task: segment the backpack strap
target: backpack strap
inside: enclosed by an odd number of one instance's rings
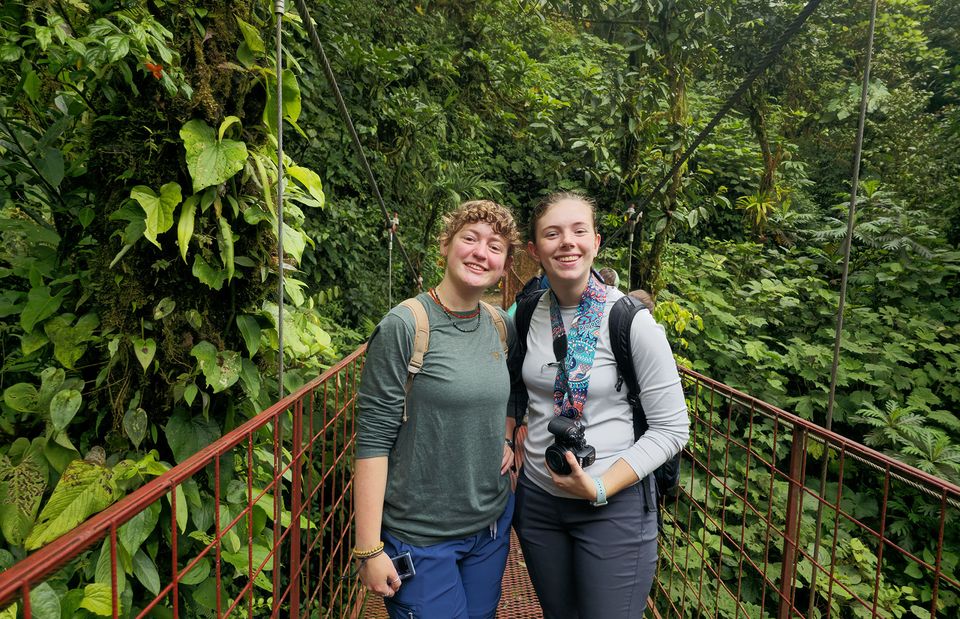
[[[514,404],[513,415],[519,425],[525,416],[527,403],[529,399],[522,377],[522,368],[527,348],[527,338],[533,313],[539,301],[547,289],[536,289],[518,300],[514,318],[514,322],[517,338],[514,346],[510,351],[508,357],[508,367],[511,379],[511,399]]]
[[[640,396],[640,389],[635,369],[630,336],[633,321],[638,311],[647,308],[628,295],[625,295],[616,302],[611,310],[609,321],[609,329],[612,349],[616,361],[618,377],[616,387],[618,392],[625,383],[627,388],[627,399],[631,408],[635,442],[647,431],[648,425]],[[646,511],[656,510],[658,504],[655,484],[654,480],[641,480]],[[661,523],[661,515],[658,510],[658,528]]]
[[[507,358],[509,352],[509,348],[506,324],[502,315],[494,306],[480,299],[480,304],[485,311],[489,314],[498,332],[504,352],[504,358]]]
[[[413,351],[407,366],[407,378],[404,386],[405,396],[402,422],[406,422],[408,418],[407,411],[407,403],[414,379],[422,368],[425,354],[429,346],[430,330],[428,315],[422,303],[417,298],[408,298],[399,304],[410,310],[413,315],[415,323],[415,333]]]
[[[625,383],[628,391],[627,398],[633,411],[634,440],[638,440],[646,431],[648,426],[645,414],[640,399],[640,390],[633,359],[630,334],[632,323],[637,312],[646,308],[636,300],[626,294],[616,302],[612,308],[609,320],[609,328],[613,353],[617,364],[618,378],[616,386],[618,392]]]

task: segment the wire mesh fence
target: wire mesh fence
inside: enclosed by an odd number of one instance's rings
[[[276,616],[340,618],[358,616],[363,599],[357,581],[340,579],[350,565],[350,539],[353,511],[351,487],[355,397],[365,351],[363,346],[314,381],[201,450],[194,455],[0,574],[0,616],[45,617],[111,616],[116,617],[259,617]]]
[[[681,618],[828,617],[960,617],[960,584],[957,577],[960,488],[693,372],[682,370],[691,416],[691,441],[685,452],[681,490],[664,505],[659,574],[649,601],[648,616]],[[356,578],[341,578],[349,569],[353,517],[352,484],[355,398],[365,350],[363,346],[319,378],[0,574],[0,617],[95,616],[134,617],[376,617],[381,605],[364,609],[364,593]],[[540,616],[536,599],[526,579],[518,547],[499,616]]]
[[[960,587],[956,569],[960,537],[955,526],[960,498],[958,487],[696,373],[682,371],[691,415],[691,440],[686,452],[681,492],[668,501],[661,544],[660,573],[651,601],[657,615],[668,617],[919,617],[960,617]]]

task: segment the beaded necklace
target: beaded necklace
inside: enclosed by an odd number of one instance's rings
[[[475,331],[479,328],[480,322],[480,314],[481,312],[479,303],[476,309],[469,312],[457,312],[446,307],[440,299],[438,294],[436,288],[430,288],[429,293],[432,300],[443,310],[451,324],[459,331],[465,333],[470,333]],[[455,319],[461,320],[474,318],[475,316],[477,319],[476,325],[469,329],[465,329],[460,327]]]

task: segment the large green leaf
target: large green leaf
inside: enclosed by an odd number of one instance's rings
[[[102,616],[111,616],[113,607],[112,604],[112,590],[110,586],[100,583],[94,583],[84,587],[84,597],[80,604],[80,607]],[[118,596],[118,604],[121,603]]]
[[[321,177],[315,172],[307,168],[298,166],[291,166],[286,169],[287,174],[303,185],[314,199],[318,202],[320,207],[324,206],[325,202],[325,197],[323,191]]]
[[[47,468],[43,460],[41,448],[35,443],[44,439],[36,439],[33,445],[27,443],[25,439],[19,439],[9,450],[8,455],[13,459],[18,458],[17,451],[23,456],[18,465],[7,470],[3,476],[4,480],[0,485],[0,530],[9,544],[16,546],[22,546],[34,523],[41,500],[47,484]],[[21,452],[21,447],[27,451]]]
[[[178,244],[182,258],[186,263],[186,256],[190,241],[194,233],[196,209],[199,199],[195,194],[187,198],[182,204],[178,224]]]
[[[83,316],[75,324],[71,324],[74,318],[72,314],[62,314],[51,319],[44,326],[44,330],[48,338],[54,345],[54,356],[65,368],[73,369],[75,364],[82,356],[86,350],[88,342],[94,340],[94,332],[99,326],[99,319],[96,314],[91,313]]]
[[[60,150],[51,147],[47,149],[45,156],[37,162],[38,167],[43,177],[55,188],[58,188],[64,177],[65,165],[63,155]]]
[[[142,408],[138,407],[134,409],[127,410],[123,417],[122,424],[125,432],[133,444],[134,448],[138,448],[146,435],[148,420],[147,412]]]
[[[236,317],[237,325],[243,337],[250,358],[252,358],[259,349],[260,341],[261,329],[255,317],[250,315],[241,314]]]
[[[28,383],[17,383],[7,388],[3,393],[4,403],[12,409],[18,412],[34,412],[38,410],[38,393],[36,388],[32,385]]]
[[[135,515],[126,523],[120,527],[118,533],[120,545],[123,545],[128,554],[136,554],[141,545],[147,540],[156,527],[162,509],[159,500]]]
[[[156,341],[152,338],[141,339],[139,338],[132,338],[131,341],[133,345],[135,354],[145,373],[150,365],[156,353]]]
[[[218,141],[213,129],[202,120],[191,120],[184,125],[180,131],[186,151],[186,162],[193,181],[193,189],[195,193],[207,187],[221,184],[242,170],[248,155],[244,142],[226,139]]]
[[[181,582],[182,584],[191,585],[196,585],[203,581],[210,575],[211,567],[211,563],[207,558],[203,558],[188,572],[182,575]]]
[[[301,94],[295,73],[289,69],[284,69],[281,79],[282,97],[282,110],[284,119],[292,123],[296,122],[301,112]],[[277,129],[277,110],[276,87],[276,77],[267,80],[267,103],[264,108],[263,119],[272,134],[276,135]]]
[[[80,391],[73,389],[65,389],[54,395],[50,403],[50,417],[54,427],[57,431],[61,431],[67,427],[74,417],[82,404],[82,395]]]
[[[50,340],[45,334],[38,331],[24,334],[21,340],[21,350],[24,356],[28,356],[34,352],[43,348]]]
[[[41,383],[38,398],[38,406],[41,411],[48,411],[50,402],[55,394],[65,388],[70,388],[77,389],[82,391],[83,385],[82,381],[73,382],[78,379],[72,379],[68,383],[65,371],[61,368],[51,366],[46,368],[40,373]]]
[[[212,267],[198,252],[194,258],[192,273],[197,279],[209,287],[215,290],[220,290],[226,278],[226,274],[225,270]]]
[[[67,292],[66,288],[55,295],[51,295],[49,287],[32,287],[28,294],[27,303],[20,317],[20,324],[25,332],[30,333],[36,324],[44,320],[55,313],[60,306]]]
[[[156,596],[159,592],[160,588],[160,579],[158,571],[153,559],[141,549],[134,555],[133,560],[134,574],[147,591]]]
[[[32,616],[36,619],[60,619],[61,615],[61,609],[59,597],[51,585],[47,582],[43,582],[31,590],[30,595],[30,603]]]
[[[148,187],[141,185],[135,187],[131,190],[130,197],[140,204],[146,214],[144,236],[156,246],[161,247],[157,239],[158,235],[170,229],[173,224],[173,213],[176,207],[182,201],[181,189],[178,183],[171,182],[165,184],[161,187],[159,195],[155,193]]]
[[[26,550],[35,550],[66,533],[84,521],[91,515],[104,509],[114,502],[119,494],[110,469],[84,460],[73,460],[63,473],[57,486],[41,512],[36,524],[25,544]]]
[[[227,351],[219,352],[210,342],[202,341],[191,350],[191,354],[197,359],[200,369],[213,392],[217,393],[231,387],[239,378],[241,368],[240,355],[235,351]]]
[[[216,423],[212,420],[206,419],[201,416],[194,416],[185,410],[177,410],[170,418],[164,429],[165,434],[175,460],[179,463],[184,461],[199,450],[216,440],[220,435],[220,431]]]
[[[110,586],[112,578],[110,549],[111,543],[110,538],[106,537],[101,545],[99,556],[95,568],[95,581]],[[122,558],[126,552],[124,548],[118,545],[116,549],[118,568],[116,571],[117,577],[117,585],[118,591],[122,591],[126,586],[126,577],[125,572],[120,563],[123,562]],[[126,562],[129,567],[129,556]]]
[[[243,38],[251,52],[259,53],[261,54],[265,52],[265,45],[258,31],[251,25],[237,16],[236,20],[242,34]]]
[[[235,271],[234,256],[234,236],[230,225],[226,217],[221,216],[218,220],[219,223],[220,233],[218,240],[221,258],[225,268],[226,277],[228,282],[232,279]]]

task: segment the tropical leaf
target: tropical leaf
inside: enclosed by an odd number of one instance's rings
[[[180,215],[178,222],[178,244],[180,251],[181,258],[186,262],[186,256],[190,241],[194,233],[195,223],[196,209],[199,199],[196,195],[192,195],[185,200],[181,206]]]
[[[50,405],[50,418],[56,430],[61,431],[67,427],[74,417],[82,404],[82,395],[80,391],[73,389],[65,389],[56,393],[51,400]]]
[[[204,341],[196,345],[190,352],[197,359],[200,369],[213,392],[217,393],[231,387],[239,378],[241,368],[240,355],[235,351],[226,351],[220,352],[209,342]]]
[[[6,389],[3,395],[4,403],[12,409],[18,412],[32,412],[38,410],[38,393],[36,388],[32,385],[28,383],[17,383]]]
[[[75,364],[83,355],[87,348],[87,343],[95,339],[94,334],[99,325],[99,319],[96,314],[91,313],[83,316],[73,325],[74,314],[62,314],[54,317],[44,325],[44,331],[49,339],[54,345],[54,356],[65,368],[73,369]]]
[[[319,204],[320,208],[324,206],[325,198],[323,191],[321,178],[317,173],[307,168],[298,166],[291,166],[286,169],[287,174],[300,183]]]
[[[180,132],[186,151],[186,162],[193,182],[192,186],[195,193],[207,187],[220,185],[240,171],[243,167],[248,155],[246,146],[243,142],[226,139],[218,141],[213,129],[202,120],[191,120],[184,125]]]
[[[150,365],[155,355],[156,349],[156,343],[153,338],[139,339],[141,338],[132,338],[131,341],[134,348],[134,352],[145,373]]]
[[[250,358],[252,358],[259,349],[260,341],[261,329],[255,317],[248,315],[242,314],[237,316],[236,321],[238,327],[244,340]]]
[[[173,212],[182,199],[180,185],[174,182],[164,184],[161,188],[159,195],[155,193],[148,187],[142,185],[134,187],[131,191],[130,195],[143,209],[146,215],[145,222],[144,236],[159,248],[160,244],[157,239],[158,235],[170,229],[173,224]]]
[[[220,432],[218,425],[212,420],[190,414],[188,411],[181,409],[174,413],[168,421],[164,429],[167,440],[175,459],[179,464],[201,449],[219,438]],[[182,491],[177,494],[182,495]]]
[[[100,616],[111,616],[113,611],[112,600],[112,586],[101,583],[93,583],[84,587],[84,596],[80,604],[80,607]]]
[[[83,460],[75,460],[67,466],[51,496],[42,510],[34,528],[24,545],[27,550],[36,550],[71,530],[93,514],[103,510],[115,501],[119,495],[111,469]]]
[[[146,411],[142,408],[138,407],[134,409],[127,410],[123,418],[122,424],[125,432],[133,444],[135,448],[138,448],[146,435],[148,419]]]
[[[68,290],[64,289],[55,295],[51,295],[49,287],[32,287],[28,294],[27,303],[22,312],[20,318],[21,326],[26,333],[30,333],[36,324],[53,315],[59,308]]]
[[[31,615],[36,619],[61,619],[61,606],[59,598],[56,592],[49,583],[44,582],[30,590],[30,597]]]

